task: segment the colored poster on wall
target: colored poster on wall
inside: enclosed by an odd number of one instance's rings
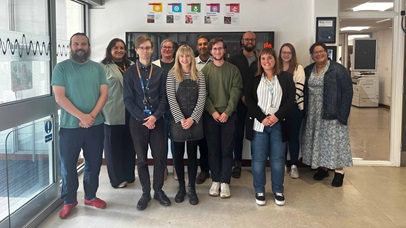
[[[188,2],[186,11],[185,20],[186,24],[202,24],[201,5],[201,3],[189,3]],[[189,21],[191,23],[186,23]]]
[[[220,24],[220,3],[210,3],[206,4],[206,13],[204,19],[204,23],[207,24]]]
[[[166,22],[168,24],[181,24],[182,22],[182,3],[168,3],[167,9]]]
[[[238,3],[228,3],[230,4],[226,4],[225,11],[224,20],[224,24],[239,24],[240,10],[240,4]]]
[[[158,24],[162,24],[163,22],[163,7],[161,2],[150,2],[148,5],[147,23]]]

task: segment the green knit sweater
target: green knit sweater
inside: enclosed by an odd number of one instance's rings
[[[204,74],[206,82],[206,88],[207,95],[205,107],[205,110],[211,114],[217,111],[220,114],[224,112],[230,117],[236,109],[238,102],[242,95],[243,84],[242,83],[242,78],[239,71],[237,67],[232,64],[228,62],[224,62],[222,66],[218,67],[212,62],[206,66],[202,69],[202,73]]]

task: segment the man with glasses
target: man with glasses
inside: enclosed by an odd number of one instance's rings
[[[199,36],[198,38],[197,45],[197,50],[199,54],[195,59],[196,65],[197,70],[200,71],[208,64],[213,61],[213,59],[209,51],[209,41],[207,37],[203,36]],[[196,184],[202,184],[204,183],[206,179],[210,177],[209,171],[207,142],[205,138],[204,138],[200,140],[198,144],[199,148],[200,156],[199,162],[201,171],[197,177],[196,180]]]
[[[148,152],[148,144],[149,144],[154,162],[153,182],[154,198],[164,206],[170,206],[171,202],[162,189],[164,181],[165,160],[164,143],[165,133],[163,115],[167,109],[167,102],[165,86],[166,80],[166,76],[163,72],[162,68],[150,63],[150,59],[153,52],[153,44],[152,39],[145,35],[136,38],[134,41],[135,50],[140,59],[125,72],[123,85],[124,89],[123,93],[124,103],[127,109],[131,115],[129,125],[134,147],[137,157],[137,166],[139,178],[142,186],[142,195],[137,204],[137,210],[143,210],[147,207],[151,197],[150,192],[151,190],[147,156]]]
[[[99,176],[102,160],[104,137],[104,121],[100,112],[107,100],[108,94],[108,89],[106,75],[101,65],[88,59],[90,54],[90,45],[88,37],[83,33],[75,33],[70,40],[70,50],[71,58],[61,62],[56,65],[53,72],[51,84],[54,92],[56,101],[61,107],[60,132],[60,152],[62,184],[61,197],[65,203],[59,214],[60,219],[67,218],[78,203],[77,198],[77,190],[79,185],[77,173],[77,161],[82,148],[85,159],[85,163],[83,183],[84,187],[84,204],[102,209],[106,207],[106,202],[96,197],[96,193],[99,185]]]
[[[171,68],[172,69],[175,63],[174,58],[175,44],[172,40],[168,39],[166,39],[161,42],[161,59],[156,60],[152,62],[154,64],[162,68],[165,76],[166,77]],[[168,172],[167,166],[168,146],[169,120],[168,113],[164,113],[165,129],[165,146],[164,151],[166,155],[165,163],[165,167],[164,180],[168,179],[167,178]],[[174,179],[177,180],[177,178],[174,162],[173,164],[173,171]],[[171,148],[172,154],[173,156],[174,149],[171,142]],[[174,159],[171,160],[174,161]]]
[[[229,198],[231,195],[229,186],[230,182],[233,158],[233,152],[235,137],[234,135],[237,118],[235,113],[238,102],[241,98],[243,85],[241,76],[237,67],[230,63],[224,60],[227,46],[222,38],[212,38],[210,42],[209,50],[214,60],[201,70],[205,77],[207,90],[206,91],[207,95],[204,116],[204,131],[209,151],[209,163],[213,182],[209,191],[210,196],[220,196],[222,198]]]
[[[241,174],[242,158],[243,142],[244,138],[245,120],[247,113],[247,106],[246,106],[244,93],[247,80],[251,80],[255,75],[257,71],[257,56],[255,51],[256,43],[256,37],[255,33],[249,31],[244,33],[241,40],[242,49],[241,52],[231,57],[228,61],[233,64],[239,69],[242,79],[244,88],[243,90],[243,94],[237,105],[237,121],[236,138],[234,148],[234,166],[232,170],[232,177],[236,178],[240,178]]]

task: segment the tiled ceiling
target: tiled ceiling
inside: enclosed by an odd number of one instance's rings
[[[339,26],[341,28],[349,26],[370,26],[369,30],[364,30],[359,32],[353,31],[346,31],[343,33],[349,33],[353,34],[360,33],[371,33],[376,31],[387,30],[392,28],[393,23],[392,19],[381,22],[378,22],[386,18],[375,18],[361,19],[355,18],[357,19],[340,19]],[[361,4],[368,2],[393,2],[393,0],[370,0],[372,1],[364,0],[339,0],[340,6],[340,11],[347,11],[352,12],[352,8]],[[387,11],[391,11],[394,9],[390,9]]]

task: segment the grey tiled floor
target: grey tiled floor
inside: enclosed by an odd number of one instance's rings
[[[170,175],[163,188],[172,201],[171,207],[163,207],[153,199],[146,210],[141,212],[136,210],[136,203],[141,195],[141,188],[138,180],[124,189],[113,189],[109,183],[105,166],[103,166],[100,181],[98,196],[108,202],[108,207],[104,211],[84,206],[82,200],[68,219],[60,220],[58,214],[60,207],[49,216],[39,227],[213,227],[367,227],[406,227],[406,168],[384,167],[353,167],[345,169],[345,178],[343,188],[334,188],[330,185],[334,174],[330,171],[330,176],[321,182],[313,181],[312,176],[314,171],[307,168],[299,168],[301,178],[294,180],[285,174],[285,187],[286,205],[282,207],[275,206],[269,183],[267,187],[267,205],[262,207],[255,204],[251,172],[249,168],[244,168],[241,179],[231,179],[231,199],[222,199],[208,196],[211,179],[196,187],[200,202],[197,206],[190,205],[187,200],[180,204],[174,202],[177,184]],[[349,124],[353,157],[357,159],[372,160],[389,160],[389,122],[390,110],[386,108],[360,108],[352,107]],[[83,198],[83,190],[80,186],[78,199]],[[270,179],[268,170],[268,184]]]
[[[397,227],[406,226],[406,168],[384,167],[353,167],[345,169],[346,173],[343,188],[331,188],[332,172],[328,178],[319,182],[312,179],[314,171],[307,168],[300,168],[300,178],[293,180],[286,173],[285,178],[285,187],[286,205],[281,207],[274,204],[269,184],[267,186],[267,206],[257,206],[255,203],[251,172],[249,168],[243,169],[242,178],[238,179],[232,179],[231,188],[231,198],[225,199],[209,196],[210,179],[197,187],[197,192],[201,202],[195,206],[190,205],[187,200],[179,204],[174,202],[174,197],[176,193],[177,182],[170,175],[163,188],[172,201],[172,206],[164,207],[153,199],[146,210],[141,212],[136,210],[136,203],[142,193],[138,180],[124,189],[114,189],[109,185],[105,165],[102,170],[98,196],[108,203],[107,209],[101,210],[85,206],[81,200],[70,217],[64,220],[59,219],[58,214],[60,207],[49,216],[39,227],[204,227],[367,227]],[[83,198],[83,191],[80,186],[78,199]]]
[[[353,106],[351,109],[349,121],[348,125],[350,133],[351,147],[353,158],[365,160],[389,160],[389,148],[390,126],[390,109],[384,107],[374,108],[358,108]]]

